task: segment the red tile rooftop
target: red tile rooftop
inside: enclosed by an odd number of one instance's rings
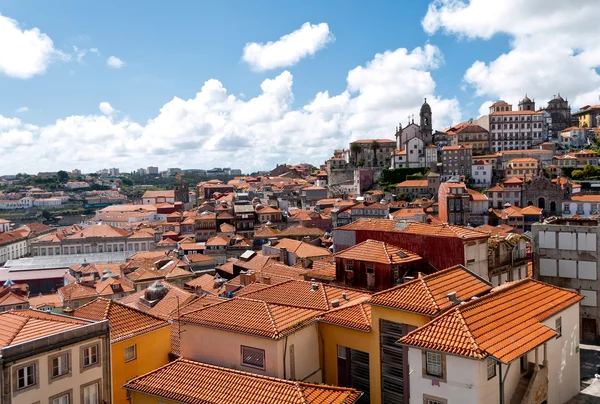
[[[394,265],[418,261],[422,259],[419,255],[409,251],[384,242],[372,240],[368,240],[348,248],[334,255],[335,258],[349,259],[353,260],[371,262]]]
[[[444,352],[471,358],[482,359],[493,357],[506,364],[516,359],[557,335],[555,330],[543,324],[543,321],[583,299],[578,293],[530,279],[525,279],[504,285],[493,292],[480,298],[453,307],[427,324],[411,332],[399,340],[400,343],[414,347]]]
[[[124,387],[128,390],[175,402],[189,404],[244,404],[248,403],[263,404],[351,404],[356,402],[361,395],[358,391],[350,388],[334,387],[280,379],[230,369],[183,359],[179,359],[162,367],[129,381]]]

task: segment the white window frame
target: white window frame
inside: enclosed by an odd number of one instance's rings
[[[426,365],[425,363],[426,371],[426,375],[440,378],[444,378],[443,365],[443,357],[441,353],[427,351],[425,355]]]
[[[99,383],[96,382],[83,387],[83,400],[82,404],[99,404],[99,400],[100,388]],[[95,397],[90,397],[89,395],[90,393],[88,389],[95,386]]]
[[[17,377],[17,390],[21,390],[36,385],[37,382],[36,377],[36,364],[31,364],[18,369],[16,370]],[[27,381],[30,376],[33,382],[29,383]],[[23,384],[21,386],[21,380],[23,380]],[[23,375],[21,376],[20,372],[23,372]]]
[[[84,368],[91,366],[92,366],[98,363],[98,345],[94,345],[83,348],[83,359],[82,363]],[[95,355],[95,358],[92,362],[92,360]]]
[[[52,398],[51,403],[52,404],[71,404],[70,395],[69,393],[66,393],[58,397]]]
[[[137,351],[136,344],[133,344],[133,345],[125,347],[124,353],[125,361],[126,362],[132,361],[136,359],[137,359]]]
[[[52,365],[51,372],[51,378],[57,378],[64,375],[69,373],[70,369],[69,362],[69,356],[68,352],[63,354],[55,357],[51,360]],[[59,372],[55,375],[55,369]],[[56,361],[56,366],[55,364]]]

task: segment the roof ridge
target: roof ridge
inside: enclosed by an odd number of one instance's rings
[[[299,402],[303,404],[308,404],[308,402],[305,396],[301,386],[297,381],[294,381],[293,383],[296,390],[298,394]]]
[[[385,256],[389,264],[393,263],[392,262],[390,258],[390,253],[388,251],[387,247],[387,243],[383,242],[379,242],[382,244],[384,250]]]
[[[476,352],[482,352],[482,350],[477,343],[467,324],[461,311],[456,307],[454,311],[462,325],[466,334],[470,341]]]
[[[435,307],[439,312],[440,308],[435,299],[429,287],[425,281],[425,277],[419,277],[418,279],[425,290],[426,293],[431,300],[431,303],[432,301],[434,307]]]
[[[13,315],[15,315],[19,316],[24,319],[23,323],[12,335],[6,346],[7,346],[11,345],[13,340],[16,338],[19,333],[28,323],[31,318],[20,314],[18,314],[13,310],[11,310],[6,313],[11,313],[11,311]]]
[[[276,324],[272,314],[268,303],[263,301],[264,302],[262,302],[264,306],[271,324],[274,331],[275,337],[279,337],[280,332]]]

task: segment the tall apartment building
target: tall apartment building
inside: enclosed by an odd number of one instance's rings
[[[456,225],[467,225],[470,221],[470,196],[464,183],[462,182],[445,182],[440,184],[438,192],[438,199],[439,219],[446,223]]]
[[[526,97],[519,104],[519,111],[513,111],[513,106],[502,100],[496,102],[490,106],[489,123],[491,152],[496,152],[507,150],[513,150],[528,149],[543,142],[548,132],[548,123],[550,119],[550,114],[543,110],[535,111],[535,102]]]
[[[597,219],[552,218],[541,223],[532,224],[532,230],[534,241],[533,261],[533,277],[547,283],[577,291],[586,298],[581,301],[580,318],[581,341],[597,342],[600,334],[600,310],[598,306],[598,292],[600,288],[600,283],[598,279],[600,227]]]
[[[457,146],[444,146],[442,149],[442,162],[443,180],[446,180],[453,176],[464,176],[469,177],[471,176],[472,162],[472,147],[459,145]]]

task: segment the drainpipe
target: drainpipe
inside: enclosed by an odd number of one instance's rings
[[[283,361],[283,379],[287,379],[286,376],[286,360],[287,346],[288,338],[286,335],[285,340],[284,346]]]
[[[504,404],[504,387],[505,381],[509,371],[512,362],[507,365],[504,377],[503,379],[502,375],[502,363],[498,361],[499,371],[499,404]]]

